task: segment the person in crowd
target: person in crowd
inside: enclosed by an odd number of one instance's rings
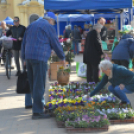
[[[134,56],[134,37],[133,39],[134,34],[133,31],[131,31],[127,34],[124,34],[121,39],[119,43],[114,49],[112,55],[112,61],[116,64],[126,66],[124,67],[129,68],[129,64],[130,58],[131,60]]]
[[[19,17],[14,17],[14,26],[9,29],[6,33],[6,36],[13,36],[11,37],[17,39],[17,41],[13,41],[13,53],[15,61],[16,67],[17,67],[17,71],[16,76],[17,76],[21,73],[20,68],[20,61],[19,63],[20,52],[22,40],[26,29],[25,26],[21,25],[20,26],[20,22]],[[23,67],[23,63],[22,61],[22,65]]]
[[[14,41],[9,40],[11,41],[4,40],[2,41],[1,42],[0,50],[1,54],[1,57],[5,57],[6,55],[6,47],[4,46],[9,46],[7,45],[12,46],[13,42]],[[0,36],[1,37],[6,35],[6,33],[9,29],[8,24],[7,26],[5,21],[2,21],[1,23]],[[4,58],[2,58],[4,65],[6,60],[5,58]],[[11,61],[12,56],[12,54],[10,58],[10,63],[12,63],[12,59]],[[14,69],[14,67],[12,66],[9,67],[12,69]],[[1,61],[0,60],[0,62],[1,62]]]
[[[97,83],[99,82],[99,78],[98,73],[99,75],[98,71],[99,72],[98,66],[101,60],[101,57],[103,57],[103,54],[101,46],[101,40],[100,35],[101,29],[103,26],[99,24],[95,24],[97,25],[94,25],[93,30],[89,32],[86,39],[84,51],[83,57],[83,61],[86,65],[87,63],[87,82],[93,82]]]
[[[101,30],[100,34],[101,38],[102,41],[106,41],[107,39],[107,28],[105,26],[106,21],[105,18],[101,17],[101,19],[100,17],[97,23],[102,25],[103,27]]]
[[[125,104],[130,104],[130,100],[127,98],[126,94],[130,94],[134,92],[134,73],[130,71],[126,68],[123,66],[118,65],[114,64],[112,64],[112,62],[108,60],[104,60],[100,62],[99,67],[105,75],[103,77],[101,81],[94,90],[95,91],[93,91],[88,95],[91,97],[95,95],[97,93],[109,82],[112,84],[108,87],[109,92],[110,91],[111,92],[117,97],[121,100],[121,104],[127,103]]]
[[[69,25],[65,27],[64,39],[65,38],[70,38],[71,30],[71,25]]]
[[[7,26],[5,21],[2,21],[1,24],[0,33],[0,37],[6,36],[5,35],[6,33],[9,29]],[[0,44],[0,49],[1,57],[4,57],[5,54],[4,47],[3,48],[4,44],[3,45],[4,41],[1,41]],[[5,59],[3,59],[3,63],[5,63]]]
[[[78,47],[80,40],[81,42],[81,36],[80,32],[77,27],[75,24],[74,29],[71,33],[71,38],[73,42],[73,49],[75,56],[77,54],[78,56],[79,52],[79,45]]]
[[[78,26],[78,30],[80,31],[82,37],[83,31],[83,30],[81,26]]]
[[[65,64],[65,56],[62,47],[59,42],[56,32],[53,26],[54,25],[56,21],[56,17],[54,13],[50,12],[47,12],[44,17],[44,18],[37,20],[39,21],[34,21],[33,23],[29,25],[26,31],[23,39],[22,48],[22,57],[26,62],[27,69],[28,73],[28,77],[30,86],[31,94],[26,94],[25,99],[26,102],[25,103],[26,107],[24,108],[32,108],[33,116],[32,114],[32,119],[40,119],[49,118],[50,116],[49,114],[45,114],[44,110],[45,104],[44,94],[45,90],[45,84],[47,68],[47,62],[51,54],[51,49],[52,49],[56,52],[57,56],[61,59],[61,62],[64,66]],[[32,99],[31,97],[32,94]],[[33,99],[33,104],[32,102]]]

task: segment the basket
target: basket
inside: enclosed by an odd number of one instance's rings
[[[65,70],[61,70],[57,72],[57,78],[58,84],[63,85],[67,85],[69,82],[70,74],[69,73],[64,71]]]
[[[12,49],[13,45],[13,41],[10,39],[4,39],[6,40],[2,40],[2,45],[4,48],[5,49]]]

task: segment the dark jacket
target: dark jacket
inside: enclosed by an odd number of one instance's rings
[[[81,41],[81,34],[79,30],[78,29],[74,29],[71,33],[71,37],[73,41],[78,40],[76,41]]]
[[[83,58],[83,62],[87,64],[89,63],[92,64],[96,65],[100,63],[101,59],[101,55],[103,54],[101,46],[101,42],[100,35],[96,30],[94,30],[90,31],[87,35],[85,45]]]
[[[64,38],[70,38],[71,31],[72,30],[66,29],[64,34]]]
[[[6,36],[8,36],[12,35],[12,39],[13,38],[17,39],[17,41],[13,41],[13,50],[20,50],[21,49],[21,45],[22,41],[19,41],[18,38],[23,38],[24,34],[26,29],[25,26],[19,25],[18,27],[14,26],[12,27],[7,31]]]
[[[101,39],[101,40],[106,41],[107,37],[107,29],[104,25],[103,28],[102,28],[100,33]]]
[[[132,36],[128,34],[124,35],[123,35],[119,43],[115,48],[112,54],[112,60],[128,60],[126,61],[130,62],[128,61],[134,57],[134,40]]]
[[[124,84],[126,89],[130,91],[134,92],[134,74],[133,72],[128,70],[128,69],[123,66],[118,66],[120,65],[113,64],[113,71],[112,69],[113,73],[113,77],[110,79],[109,80],[107,75],[104,75],[101,81],[94,90],[94,92],[93,90],[90,94],[90,96],[93,96],[98,92],[109,82],[111,83],[113,87],[115,87],[121,84]]]

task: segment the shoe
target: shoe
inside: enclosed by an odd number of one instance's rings
[[[42,113],[43,114],[38,113],[34,113],[32,116],[33,121],[34,120],[39,119],[44,119],[52,117],[48,114]]]
[[[21,71],[17,71],[16,75],[14,76],[19,76],[21,73]]]
[[[14,69],[14,67],[12,66],[9,68]]]
[[[32,105],[30,106],[25,106],[25,109],[32,109]]]

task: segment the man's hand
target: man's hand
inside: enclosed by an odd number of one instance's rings
[[[20,41],[22,41],[22,38],[20,37],[17,39]]]
[[[24,66],[26,66],[26,62],[24,60]]]
[[[61,60],[63,61],[60,61],[63,66],[65,66],[65,60]]]
[[[125,87],[125,85],[124,84],[120,84],[119,86],[122,91]]]

